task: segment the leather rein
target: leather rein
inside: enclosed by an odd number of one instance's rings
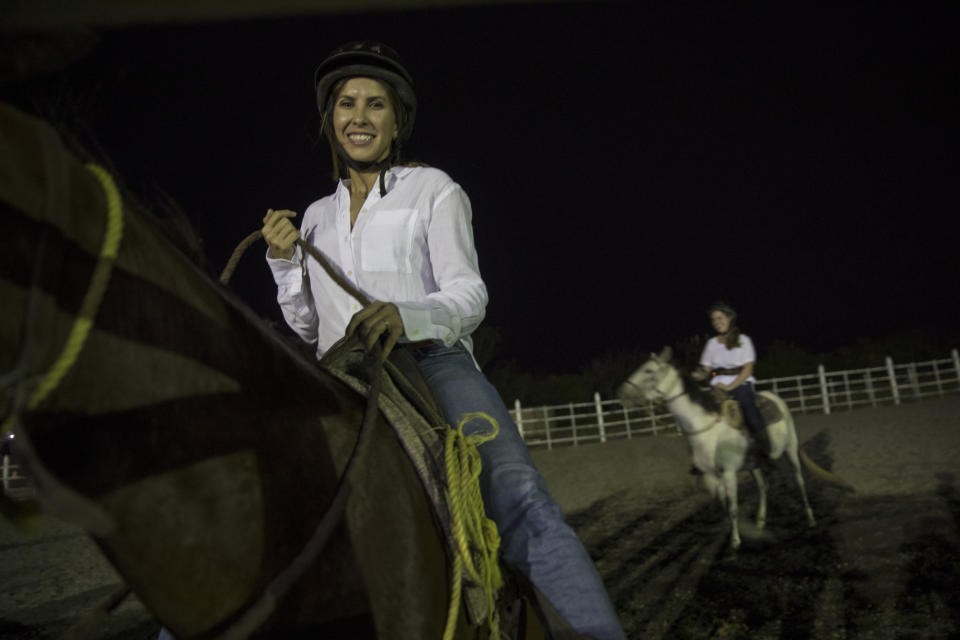
[[[689,394],[682,385],[682,381],[680,385],[681,390],[678,394],[666,398],[666,392],[659,389],[660,382],[652,390],[662,396],[659,400],[665,404]],[[681,428],[680,431],[686,437],[690,437],[704,433],[717,425],[722,419],[722,415],[717,415],[716,419],[704,428],[688,432]],[[675,369],[673,369],[675,377],[678,377]]]

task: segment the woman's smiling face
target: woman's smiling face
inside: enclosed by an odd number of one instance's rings
[[[333,117],[333,127],[338,141],[353,161],[379,163],[389,156],[392,143],[398,133],[398,125],[396,115],[387,90],[383,84],[371,78],[359,77],[347,80],[334,102]]]
[[[717,310],[713,310],[710,315],[712,325],[715,331],[719,334],[723,334],[728,331],[730,324],[730,317],[721,311]]]

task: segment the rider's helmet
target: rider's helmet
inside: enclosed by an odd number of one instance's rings
[[[399,160],[399,150],[412,133],[417,104],[412,76],[401,63],[397,52],[387,45],[370,41],[356,41],[344,45],[334,50],[316,69],[314,79],[318,109],[329,122],[333,107],[332,88],[339,80],[352,77],[371,77],[390,86],[399,99],[399,104],[394,105],[398,122],[398,134],[393,144],[389,160],[392,164]]]
[[[715,302],[707,308],[707,313],[708,317],[715,311],[720,311],[732,319],[735,319],[737,315],[733,307],[725,302],[721,301]]]

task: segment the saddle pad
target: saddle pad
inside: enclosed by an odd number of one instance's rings
[[[445,436],[449,426],[445,424],[430,390],[409,353],[405,352],[390,357],[381,380],[381,391],[378,401],[380,411],[397,436],[415,469],[434,509],[451,558],[460,553],[452,529],[452,519],[445,486]],[[367,353],[358,338],[337,342],[324,356],[320,363],[323,368],[362,396],[369,395],[368,367],[364,363]],[[471,622],[476,625],[486,619],[486,601],[482,587],[465,578],[463,595]]]
[[[758,394],[754,397],[757,408],[760,413],[765,425],[769,425],[775,422],[781,421],[784,417],[778,406],[771,400],[765,396]]]
[[[449,530],[449,511],[442,485],[444,471],[445,425],[432,425],[418,408],[414,406],[400,390],[390,375],[383,375],[381,382],[381,392],[378,401],[381,412],[396,433],[413,465],[435,509],[448,540],[453,540]],[[357,339],[336,343],[324,356],[320,363],[322,367],[362,396],[368,396],[370,388],[367,369],[364,362],[366,351]],[[391,367],[385,367],[384,372],[391,372]]]

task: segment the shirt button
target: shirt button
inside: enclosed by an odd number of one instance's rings
[[[353,310],[357,310],[358,309],[358,305],[356,304],[353,305]]]
[[[352,276],[352,270],[348,270],[347,273],[348,276]]]
[[[344,236],[344,242],[348,242],[349,237],[348,236]]]
[[[419,330],[416,330],[416,329],[411,332],[411,335],[415,336],[419,335]]]

